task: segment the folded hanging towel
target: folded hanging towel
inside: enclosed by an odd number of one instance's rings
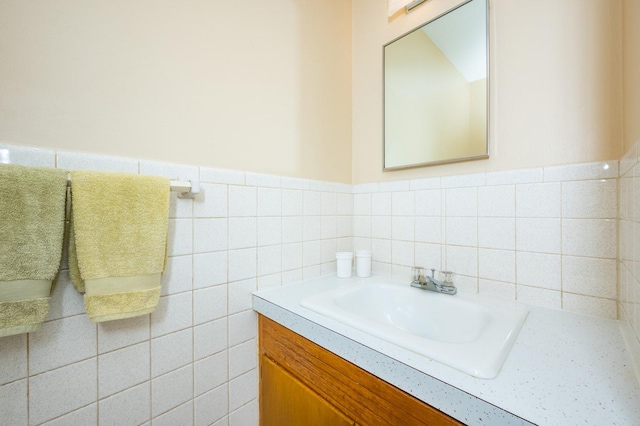
[[[161,274],[165,269],[169,208],[170,184],[167,178],[119,173],[72,171],[71,175],[72,183],[72,200],[71,231],[69,247],[69,269],[71,279],[75,286],[84,296],[86,310],[92,322],[101,322],[133,317],[150,313],[155,310],[160,296]]]
[[[0,337],[36,331],[45,320],[48,314],[52,282],[56,277],[60,267],[63,243],[65,222],[65,204],[67,188],[67,172],[63,170],[0,164]]]

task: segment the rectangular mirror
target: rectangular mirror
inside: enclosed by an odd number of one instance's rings
[[[488,117],[488,0],[469,0],[440,16],[392,41],[384,46],[384,170],[406,168],[480,159],[489,157]]]

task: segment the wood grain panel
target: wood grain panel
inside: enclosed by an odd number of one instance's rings
[[[412,396],[284,327],[265,317],[259,315],[260,343],[260,353],[269,357],[304,383],[312,390],[360,425],[461,425],[461,423]]]
[[[337,410],[324,399],[310,389],[292,375],[265,356],[261,357],[260,396],[260,426],[306,425],[323,426],[353,426],[356,424]]]

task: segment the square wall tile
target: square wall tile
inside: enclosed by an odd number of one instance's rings
[[[561,290],[561,279],[562,275],[561,259],[561,255],[525,252],[517,252],[516,258],[517,270],[517,282],[519,285],[556,290]]]
[[[229,346],[234,346],[249,340],[257,338],[257,314],[252,310],[248,310],[235,314],[229,316]]]
[[[507,171],[490,172],[486,174],[486,185],[504,185],[513,184],[532,183],[543,182],[543,168],[534,168],[532,169],[506,170]]]
[[[228,272],[228,278],[229,282],[237,281],[256,277],[257,267],[257,252],[255,248],[250,249],[245,249],[229,251]]]
[[[257,288],[256,279],[250,279],[248,280],[239,281],[228,284],[228,314],[230,315],[252,308],[252,294]]]
[[[57,152],[56,168],[67,170],[87,170],[109,172],[121,172],[134,174],[138,174],[138,160],[127,158],[94,154],[70,152]],[[149,170],[140,170],[140,174],[148,175],[167,176],[161,172],[160,168],[156,168]]]
[[[575,181],[562,183],[562,216],[565,218],[589,218],[612,219],[617,217],[617,182],[614,178],[607,180]]]
[[[228,211],[228,189],[227,185],[217,184],[209,184],[203,183],[201,186],[201,192],[195,198],[193,206],[193,215],[198,218],[227,217]]]
[[[482,217],[478,219],[478,247],[510,250],[514,250],[516,239],[515,234],[516,230],[514,218],[508,218],[492,217],[488,218]]]
[[[303,216],[322,216],[322,193],[314,191],[304,191],[303,196]]]
[[[562,296],[562,303],[563,309],[570,311],[598,317],[612,319],[617,319],[617,310],[616,301],[614,300],[592,297],[564,292]]]
[[[560,291],[552,290],[543,288],[518,285],[517,288],[517,300],[520,302],[532,305],[556,309],[561,309],[562,303],[562,295]]]
[[[98,424],[98,403],[93,403],[57,418],[43,424],[46,426],[81,426],[94,424]],[[148,406],[144,408],[149,412]]]
[[[478,284],[479,288],[479,293],[491,297],[509,300],[516,300],[516,288],[515,284],[511,283],[496,281],[489,280],[485,279],[480,279]]]
[[[319,240],[322,236],[322,216],[303,216],[303,241]]]
[[[199,180],[199,168],[196,166],[192,166],[180,164],[144,160],[140,160],[140,174],[145,175],[150,175],[163,176],[171,179],[188,180]]]
[[[154,417],[181,405],[193,398],[193,365],[189,365],[165,375],[158,377],[152,380],[152,414]]]
[[[371,214],[375,216],[390,216],[392,213],[392,197],[390,192],[380,192],[376,193],[371,193]]]
[[[415,258],[415,251],[414,242],[392,241],[392,263],[395,265],[407,266],[409,267],[414,266]]]
[[[427,217],[417,216],[415,219],[415,242],[434,243],[439,244],[443,242],[442,233],[442,225],[443,219],[440,217]]]
[[[303,257],[302,253],[303,249],[303,243],[295,243],[293,244],[284,244],[282,247],[282,271],[288,271],[300,268],[302,268],[303,261]]]
[[[144,342],[139,344],[104,354],[98,357],[98,397],[103,398],[149,380],[150,378],[150,349],[149,342]]]
[[[470,188],[465,188],[447,189],[445,197],[445,212],[447,217],[476,217],[478,214],[478,188],[472,187]]]
[[[167,260],[165,272],[162,275],[162,295],[174,294],[192,290],[193,266],[193,257],[189,255],[185,256],[169,257]]]
[[[257,257],[257,275],[262,276],[277,273],[281,271],[282,255],[282,249],[281,245],[275,245],[258,248]]]
[[[295,243],[303,241],[303,218],[300,216],[292,216],[290,217],[282,217],[282,243]],[[274,232],[272,231],[265,231],[268,232]]]
[[[241,185],[245,185],[245,172],[233,170],[220,169],[212,168],[200,167],[200,178],[202,182],[211,183]]]
[[[301,216],[303,213],[303,191],[298,190],[294,190],[282,189],[282,216]]]
[[[228,187],[229,192],[228,207],[228,211],[229,217],[252,217],[257,215],[257,187],[232,186],[234,185]]]
[[[36,167],[56,167],[56,151],[44,149],[0,143],[0,163],[13,164]]]
[[[329,192],[330,193],[322,193],[322,216],[335,216],[337,213],[337,194]]]
[[[232,379],[252,370],[257,368],[258,351],[257,340],[250,340],[239,345],[229,349],[229,378]]]
[[[12,425],[28,425],[28,403],[29,397],[27,391],[27,380],[25,379],[0,386],[0,401],[2,401],[2,424],[7,426]]]
[[[97,356],[97,333],[96,324],[90,322],[86,316],[81,315],[47,322],[46,321],[38,332],[29,334],[29,371],[31,375],[37,374],[92,357]]]
[[[191,219],[169,219],[168,228],[168,255],[171,256],[187,255],[193,253],[193,227]]]
[[[354,237],[365,238],[370,238],[372,235],[372,216],[354,216],[353,221],[354,225],[353,228],[354,234],[353,232]]]
[[[227,304],[228,284],[224,284],[193,291],[193,318],[194,324],[200,324],[214,320],[223,317],[227,315]]]
[[[193,276],[193,289],[204,288],[211,286],[222,284],[227,282],[227,278],[228,272],[227,268],[228,262],[228,252],[225,251],[221,252],[197,254],[193,256],[193,267],[194,271]]]
[[[90,359],[41,374],[29,378],[29,411],[30,423],[39,424],[75,410],[97,400],[97,356]],[[65,392],[53,391],[59,388],[61,383],[65,384]]]
[[[439,189],[441,186],[441,177],[433,177],[431,178],[424,178],[412,179],[410,182],[410,189],[415,191],[433,189]]]
[[[226,350],[201,360],[194,363],[195,383],[195,396],[201,395],[219,386],[226,384],[229,378],[229,364],[231,360]]]
[[[161,297],[156,309],[151,315],[151,337],[156,337],[187,328],[192,326],[192,294],[189,292],[166,296]]]
[[[99,401],[99,424],[109,426],[120,426],[126,424],[134,424],[139,425],[150,420],[150,408],[151,403],[150,382],[146,382],[105,399]],[[78,424],[95,424],[87,422]]]
[[[519,251],[545,253],[551,253],[555,254],[561,252],[561,243],[562,239],[560,219],[542,218],[518,218],[516,221],[516,249]]]
[[[220,386],[200,396],[195,399],[195,426],[205,426],[214,425],[214,423],[221,419],[226,422],[219,424],[222,426],[222,424],[227,425],[226,418],[228,414],[228,410],[229,394],[227,386]]]
[[[247,403],[257,398],[258,394],[258,379],[257,368],[234,379],[230,380],[229,385],[229,394],[230,398],[229,403],[229,407],[230,411],[236,410]]]
[[[334,216],[322,216],[321,235],[321,239],[333,239],[337,237],[337,218]]]
[[[447,217],[445,223],[445,240],[447,244],[466,246],[477,246],[478,238],[478,219],[475,217]]]
[[[277,175],[263,174],[250,172],[246,172],[246,186],[252,186],[265,187],[280,188],[282,185],[282,177]]]
[[[354,198],[353,194],[337,194],[336,203],[336,215],[353,215],[354,207]]]
[[[603,298],[614,299],[617,297],[617,261],[614,259],[604,259],[566,256],[562,256],[562,289],[567,292]]]
[[[415,216],[442,216],[442,195],[443,191],[439,189],[433,189],[431,190],[425,190],[415,191]]]
[[[270,217],[258,217],[258,246],[268,246],[282,243],[282,224],[285,219],[290,219],[292,218]]]
[[[198,360],[210,356],[227,348],[228,336],[228,321],[226,317],[215,321],[200,325],[194,327],[194,360]]]
[[[0,364],[0,386],[13,381],[27,377],[27,333],[17,335],[2,337],[0,348],[0,358],[2,361]]]
[[[303,267],[318,265],[321,263],[321,241],[310,241],[303,243]]]
[[[228,219],[216,218],[193,219],[194,253],[200,253],[226,250],[228,247]]]
[[[353,204],[354,202],[353,214],[360,216],[372,215],[372,194],[354,194],[354,199]]]
[[[116,321],[103,322],[97,325],[98,331],[98,353],[101,354],[142,342],[150,338],[150,314]]]
[[[232,218],[228,219],[229,233],[228,248],[230,250],[255,247],[257,246],[257,221],[255,217],[249,218]]]
[[[393,216],[392,219],[392,239],[395,240],[410,241],[414,241],[415,235],[415,221],[413,216]]]
[[[478,255],[479,271],[478,276],[485,279],[504,282],[515,283],[516,279],[516,269],[515,252],[513,251],[486,249],[478,249]]]
[[[155,338],[151,340],[151,377],[154,378],[191,363],[193,360],[193,329],[189,328],[178,332]]]
[[[520,218],[559,218],[561,215],[561,187],[560,183],[539,183],[537,184],[525,184],[516,186],[516,216]]]
[[[165,413],[153,418],[153,426],[161,426],[190,425],[194,422],[193,414],[194,410],[194,400],[190,400],[185,403],[178,406]],[[150,426],[148,423],[143,426]]]
[[[477,277],[478,273],[478,248],[455,246],[446,246],[446,270],[453,272],[457,275],[464,275],[472,277]]]
[[[397,216],[413,216],[415,211],[415,193],[412,191],[404,191],[400,192],[392,192],[392,215]]]
[[[372,260],[378,262],[391,263],[391,250],[392,244],[390,240],[386,239],[372,239]]]
[[[245,405],[230,413],[229,418],[229,426],[259,426],[259,404],[257,399],[256,399]],[[217,426],[222,426],[220,425],[214,425]]]
[[[438,244],[415,243],[415,265],[423,266],[429,269],[433,268],[438,271],[442,271],[442,246]]]
[[[514,217],[516,205],[515,198],[515,185],[506,185],[504,186],[491,186],[478,188],[478,216],[487,217]]]
[[[595,257],[615,259],[617,254],[617,229],[615,220],[587,219],[563,219],[562,224],[562,250],[563,254],[577,256]]]
[[[371,216],[371,238],[377,238],[392,239],[392,220],[391,216]],[[363,230],[358,233],[367,233]]]
[[[273,188],[262,188],[262,187],[257,190],[258,191],[257,195],[258,199],[257,210],[258,216],[282,216],[282,190]]]

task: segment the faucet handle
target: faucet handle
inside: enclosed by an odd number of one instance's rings
[[[433,279],[435,279],[435,270],[436,272],[435,268],[431,268],[431,274],[432,272],[431,277]]]

